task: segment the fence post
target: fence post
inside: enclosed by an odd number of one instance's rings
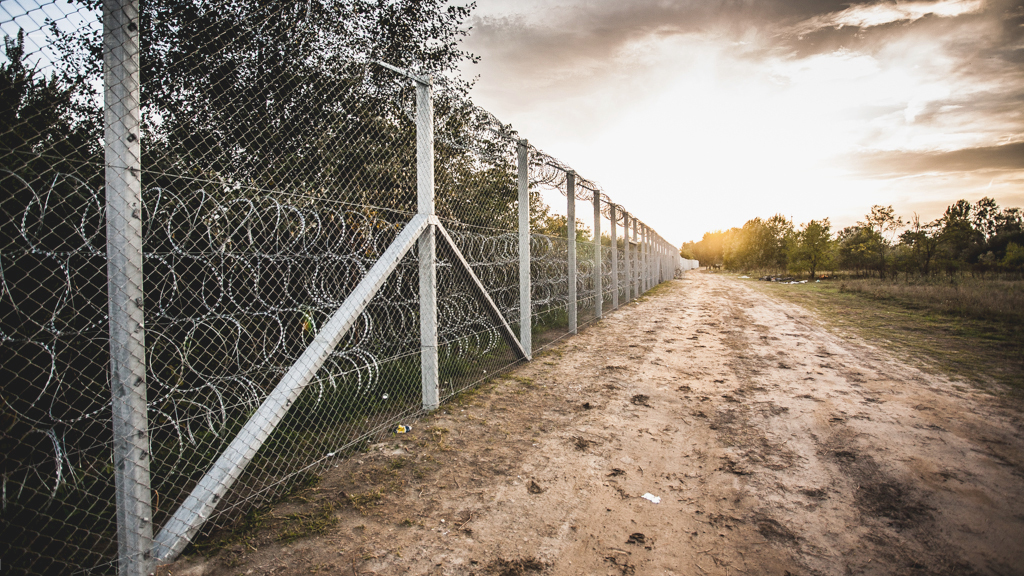
[[[641,223],[639,230],[639,242],[640,276],[639,280],[641,293],[645,293],[648,289],[647,284],[647,271],[648,273],[646,257],[646,225]]]
[[[641,230],[642,236],[641,243],[642,241],[643,274],[642,279],[644,292],[647,292],[650,288],[650,254],[649,231],[648,225],[644,224]]]
[[[655,242],[654,246],[655,262],[656,269],[655,272],[656,283],[659,284],[664,281],[662,270],[663,249],[660,236],[655,232]]]
[[[152,563],[152,522],[144,328],[142,217],[143,213],[141,173],[138,0],[103,2],[104,44],[104,124],[106,217],[111,402],[119,573],[123,576],[140,576],[149,574]]]
[[[653,288],[656,284],[657,275],[656,256],[656,240],[653,229],[652,230],[648,225],[647,230],[648,246],[647,250],[648,258],[648,282],[649,288]]]
[[[632,272],[630,259],[631,255],[630,238],[630,222],[631,218],[630,213],[623,211],[624,229],[623,233],[624,247],[624,292],[625,302],[628,303],[632,300],[631,277]]]
[[[575,217],[575,172],[570,170],[566,173],[567,201],[567,228],[568,308],[568,323],[569,333],[577,334],[577,291],[576,240]]]
[[[656,285],[662,281],[661,276],[661,262],[660,264],[661,252],[660,239],[656,232],[652,230],[653,236],[652,252],[653,258],[652,262],[653,270],[653,284]]]
[[[671,245],[667,241],[663,240],[663,269],[662,274],[665,280],[669,280],[673,278],[673,274],[669,273],[672,267],[670,258],[671,254]]]
[[[520,328],[520,342],[527,356],[528,360],[532,359],[532,310],[531,287],[531,249],[530,206],[528,172],[528,142],[525,138],[518,142],[518,201],[519,207],[518,218],[519,240]]]
[[[669,272],[671,268],[670,257],[671,246],[664,238],[662,241],[662,261],[663,265],[662,274],[664,280],[668,280],[672,279],[672,275]]]
[[[637,280],[640,273],[640,245],[629,247],[633,257],[633,263],[630,264],[630,283],[633,287],[633,298],[640,297],[640,284]],[[640,224],[640,220],[636,219],[636,216],[629,216],[633,221],[633,244],[637,243],[637,228]]]
[[[601,200],[599,192],[593,191],[594,225],[594,270],[595,278],[594,282],[595,296],[595,315],[597,319],[601,319],[603,314],[603,268],[601,238]]]
[[[617,309],[619,305],[618,258],[617,240],[617,216],[616,205],[613,203],[609,203],[610,213],[610,236],[612,271],[611,269],[612,283],[612,305],[613,309]]]
[[[437,332],[436,254],[435,225],[429,224],[418,241],[419,287],[420,315],[422,408],[426,411],[434,411],[439,404]],[[428,75],[425,82],[416,81],[417,116],[416,121],[417,149],[417,188],[418,214],[434,216],[434,132],[431,79]]]

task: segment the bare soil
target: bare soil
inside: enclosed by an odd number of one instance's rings
[[[836,336],[811,313],[728,278],[691,272],[686,279],[664,284],[640,302],[623,307],[543,355],[414,423],[411,434],[397,435],[336,466],[318,483],[258,516],[210,556],[195,556],[161,568],[160,575],[311,574],[563,575],[896,574],[1024,574],[1024,428],[1019,407],[958,382],[922,372],[855,336]]]

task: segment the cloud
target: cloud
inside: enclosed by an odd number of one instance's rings
[[[853,155],[848,160],[849,166],[859,175],[878,178],[895,178],[925,174],[935,174],[973,172],[999,172],[1024,170],[1024,141],[1001,145],[960,149],[949,151],[919,152],[891,151],[862,153]]]
[[[824,11],[840,10],[846,3],[840,0],[772,0],[759,2],[728,0],[592,0],[585,2],[563,3],[493,0],[471,20],[472,32],[467,44],[468,49],[485,55],[481,68],[488,72],[512,73],[533,78],[569,73],[578,76],[591,72],[604,73],[598,67],[614,65],[610,60],[645,67],[645,47],[675,37],[690,35],[724,39],[734,43],[751,42],[767,24],[811,17]]]
[[[467,47],[484,58],[472,71],[483,75],[473,97],[540,146],[606,186],[613,198],[638,189],[629,205],[660,228],[700,228],[708,223],[677,221],[682,213],[720,210],[722,204],[770,214],[780,210],[806,219],[860,212],[871,204],[946,203],[966,195],[993,195],[1017,202],[1024,194],[1024,105],[1024,10],[1018,0],[880,2],[864,0],[482,0]],[[706,205],[670,208],[679,190],[685,190],[687,201]]]
[[[869,4],[854,4],[842,11],[818,15],[801,22],[792,28],[791,33],[801,36],[826,28],[835,28],[840,29],[846,27],[867,28],[905,21],[912,22],[931,15],[947,18],[981,12],[985,5],[983,0],[937,0],[935,1],[919,1],[892,3],[884,2]]]

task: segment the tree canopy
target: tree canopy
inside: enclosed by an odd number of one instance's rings
[[[1024,215],[1019,207],[1000,208],[994,198],[985,197],[972,204],[964,199],[954,202],[935,221],[922,223],[916,214],[909,222],[897,215],[893,206],[874,205],[862,221],[833,233],[829,219],[813,220],[796,229],[779,214],[767,220],[754,218],[739,228],[705,233],[701,241],[685,243],[680,248],[680,255],[693,255],[704,265],[719,265],[738,270],[805,272],[813,277],[821,270],[845,270],[860,274],[876,274],[881,277],[909,274],[928,276],[937,272],[947,273],[1024,272]]]

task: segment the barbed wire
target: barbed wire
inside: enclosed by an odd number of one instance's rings
[[[195,12],[149,12],[149,33],[167,36],[143,43],[141,101],[141,197],[130,216],[141,223],[141,320],[144,405],[155,528],[164,523],[273,390],[417,213],[416,95],[407,78],[373,63],[384,57],[434,81],[435,212],[505,323],[536,328],[535,351],[573,332],[565,319],[571,306],[580,307],[580,327],[597,319],[598,302],[610,302],[612,250],[601,250],[601,263],[594,263],[597,238],[575,240],[576,271],[569,271],[569,237],[530,233],[530,317],[519,309],[518,151],[521,134],[465,97],[466,85],[444,73],[443,57],[419,64],[413,53],[389,51],[358,26],[365,14],[337,19],[349,4],[308,2],[281,6],[239,3],[197,4]],[[3,92],[12,113],[0,127],[0,346],[4,358],[0,450],[0,556],[13,573],[59,573],[108,568],[117,556],[112,356],[110,280],[106,165],[104,161],[98,3],[42,3],[0,9],[6,52],[0,64],[22,91]],[[391,429],[396,422],[421,413],[419,263],[415,249],[400,260],[210,517],[207,532],[282,494],[299,475],[317,472]],[[436,259],[439,375],[444,399],[519,362],[503,331],[453,256],[441,249]],[[529,144],[527,169],[530,191],[548,187],[566,194],[569,165]],[[602,217],[624,224],[626,215],[594,181],[575,175],[574,199],[590,202],[597,196]],[[627,280],[623,250],[618,250],[619,290]],[[569,278],[575,277],[576,302],[570,301]]]

